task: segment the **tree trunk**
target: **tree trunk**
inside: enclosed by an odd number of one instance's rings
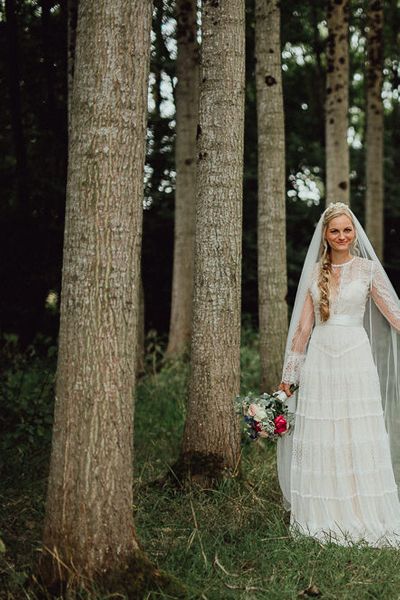
[[[347,139],[348,124],[349,50],[349,0],[328,0],[328,26],[329,34],[327,48],[326,117],[326,203],[337,202],[350,203],[349,175],[349,151]]]
[[[16,167],[16,181],[17,201],[23,210],[27,208],[28,192],[27,169],[27,155],[23,129],[20,84],[20,64],[18,34],[15,0],[5,0],[5,7],[7,46],[8,53],[7,60],[9,97],[10,103],[11,124],[13,136]]]
[[[71,134],[70,138],[58,361],[57,369],[55,417],[43,545],[48,551],[43,553],[41,569],[46,581],[82,576],[90,578],[124,569],[138,549],[132,514],[133,499],[132,494],[133,398],[137,343],[138,295],[142,218],[143,174],[145,150],[147,94],[151,16],[151,1],[101,0],[94,4],[88,0],[80,0],[73,91],[71,102]]]
[[[285,194],[285,144],[284,119],[281,68],[280,27],[280,8],[276,0],[256,0],[256,79],[257,101],[258,155],[258,280],[261,376],[262,389],[269,391],[277,389],[282,373],[282,363],[287,333],[287,310],[286,227]]]
[[[143,279],[144,278],[140,277],[139,290],[139,306],[138,329],[138,336],[137,341],[138,345],[137,356],[137,375],[142,374],[145,370],[145,299],[144,292]]]
[[[379,0],[369,0],[367,15],[367,63],[366,67],[367,83],[366,148],[366,230],[369,237],[379,258],[383,259],[383,244],[384,218],[383,214],[384,200],[383,169],[383,145],[384,119],[383,102],[381,97],[383,80],[383,2]]]
[[[67,68],[68,90],[68,124],[69,134],[70,136],[71,114],[71,104],[73,85],[75,57],[76,36],[78,9],[78,4],[79,0],[67,0],[67,20],[68,24],[67,43]]]
[[[199,84],[197,29],[196,22],[197,0],[177,0],[176,8],[177,30],[177,75],[178,81],[176,91],[176,133],[175,150],[176,172],[174,254],[170,329],[167,356],[182,354],[189,347],[191,331],[193,280],[194,225],[196,185],[196,129],[198,116]]]
[[[237,472],[240,453],[240,439],[238,421],[234,412],[234,398],[239,390],[240,358],[240,328],[243,144],[244,112],[244,36],[244,0],[226,0],[222,2],[207,0],[203,2],[202,21],[202,50],[199,124],[197,132],[198,144],[198,188],[196,206],[195,266],[191,355],[191,369],[188,407],[184,433],[181,461],[192,480],[207,486],[223,475],[231,475]]]
[[[52,52],[51,37],[50,33],[52,24],[51,21],[51,10],[54,4],[53,0],[41,0],[42,43],[43,51],[43,66],[47,88],[46,107],[46,114],[47,126],[49,130],[53,130],[53,134],[57,135],[58,131],[57,127],[58,123],[53,121],[57,120],[56,110],[55,91],[54,64],[54,60],[52,56]]]
[[[310,98],[314,98],[313,106],[318,128],[318,138],[322,148],[325,146],[325,114],[326,74],[325,69],[323,66],[322,56],[324,52],[325,43],[321,38],[318,26],[319,22],[319,8],[315,3],[311,3],[311,12],[313,36],[312,37],[312,47],[316,61],[315,68],[315,80],[311,77],[309,77],[308,89]]]

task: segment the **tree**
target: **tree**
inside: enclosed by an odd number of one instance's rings
[[[244,100],[244,0],[228,0],[221,2],[205,0],[202,11],[202,45],[199,123],[197,132],[198,148],[198,185],[196,215],[194,290],[189,397],[181,460],[193,480],[202,485],[208,485],[223,475],[235,473],[238,467],[240,452],[240,439],[238,421],[235,416],[233,399],[239,390],[240,353],[240,297],[241,275],[242,196]]]
[[[256,73],[258,148],[258,286],[259,308],[260,350],[262,375],[261,384],[263,390],[273,390],[280,381],[285,342],[287,335],[287,306],[286,302],[287,288],[286,253],[285,174],[285,145],[280,38],[280,8],[276,0],[256,0]]]
[[[78,4],[79,0],[66,0],[67,4],[67,25],[68,29],[67,46],[67,73],[68,95],[68,122],[70,127],[71,104],[73,84],[74,74],[75,53],[76,39],[76,33],[78,10]]]
[[[197,29],[197,0],[177,0],[176,7],[177,33],[177,60],[176,69],[178,81],[175,94],[176,102],[176,133],[175,150],[176,172],[174,253],[170,329],[167,356],[182,354],[189,346],[191,330],[193,281],[194,225],[196,186],[196,129],[198,116],[199,84]]]
[[[349,57],[349,0],[328,0],[327,18],[328,22],[327,65],[326,99],[326,204],[339,201],[349,204],[350,200],[349,179],[349,150],[347,141],[348,117]]]
[[[383,102],[381,97],[383,80],[383,2],[379,0],[369,0],[367,14],[367,53],[366,78],[367,82],[366,141],[366,230],[376,252],[381,259],[383,258],[383,216],[384,196],[383,173],[383,149],[384,117]]]
[[[54,430],[46,510],[41,571],[45,581],[67,580],[78,575],[92,579],[125,569],[134,559],[139,549],[132,514],[132,483],[133,397],[137,342],[139,270],[141,240],[148,70],[150,45],[151,1],[101,0],[95,4],[87,0],[80,0],[72,99],[61,305]]]
[[[27,155],[25,139],[23,128],[22,115],[20,83],[20,73],[19,44],[17,18],[15,0],[6,0],[5,4],[7,51],[8,90],[10,103],[9,106],[13,136],[16,171],[17,200],[22,210],[27,208],[28,193],[27,180]]]
[[[137,369],[136,373],[139,375],[145,371],[145,304],[144,289],[143,284],[142,277],[140,277],[139,290],[139,303],[138,326],[138,332],[137,341],[138,345],[137,354]]]

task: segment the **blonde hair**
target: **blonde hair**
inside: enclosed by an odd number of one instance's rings
[[[355,232],[355,225],[351,213],[346,205],[342,203],[331,203],[325,211],[323,221],[323,226],[321,242],[321,257],[319,263],[319,268],[318,285],[320,296],[319,308],[321,321],[324,322],[328,320],[330,315],[330,298],[331,284],[332,268],[330,248],[325,236],[330,221],[338,216],[345,215],[350,219]],[[356,236],[351,244],[351,248],[354,253],[356,241]]]

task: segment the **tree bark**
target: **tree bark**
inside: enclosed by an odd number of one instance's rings
[[[64,248],[54,431],[46,510],[41,571],[46,581],[82,576],[93,578],[122,569],[131,561],[138,546],[132,514],[133,428],[133,399],[137,344],[138,298],[142,220],[143,175],[145,150],[148,66],[150,46],[151,0],[100,0],[95,4],[87,0],[80,0],[73,91],[71,102],[71,125]]]
[[[68,92],[68,129],[70,134],[71,117],[70,119],[71,111],[71,105],[73,85],[74,74],[75,56],[76,36],[78,9],[78,4],[79,0],[67,0],[67,29],[68,27],[67,36],[67,70]]]
[[[20,63],[18,33],[16,9],[15,0],[5,0],[5,7],[7,46],[8,54],[7,59],[9,96],[10,104],[11,124],[13,136],[16,167],[16,181],[17,201],[23,210],[27,208],[28,194],[27,153],[23,129],[21,96],[20,87]]]
[[[191,357],[191,369],[188,407],[184,433],[181,462],[188,469],[191,480],[203,485],[209,485],[222,476],[235,474],[238,468],[240,452],[240,440],[238,420],[234,412],[234,398],[239,390],[240,356],[240,324],[242,220],[242,188],[243,160],[245,33],[244,24],[245,14],[244,0],[204,0],[202,10],[202,52],[199,123],[197,132],[198,146],[198,185],[196,213],[195,265]]]
[[[349,50],[349,0],[328,0],[328,28],[329,32],[327,50],[326,115],[326,203],[337,202],[350,203],[349,174],[349,151],[347,139],[348,124]]]
[[[286,225],[285,196],[285,145],[280,36],[280,8],[276,0],[256,0],[256,80],[257,102],[258,156],[258,285],[261,373],[261,389],[271,391],[278,388],[282,372],[282,363],[287,333],[287,310]]]
[[[176,132],[175,151],[176,173],[174,254],[170,326],[167,356],[182,354],[189,347],[191,332],[193,282],[194,226],[196,186],[196,130],[198,115],[199,89],[199,61],[196,18],[197,0],[177,0],[176,8],[177,30],[177,62],[176,66],[178,82],[176,89]]]
[[[138,329],[138,337],[137,341],[138,345],[137,356],[137,375],[142,374],[145,370],[145,299],[143,282],[143,278],[140,276],[139,291],[139,306]]]
[[[383,71],[383,2],[379,0],[369,0],[367,14],[367,63],[366,67],[367,83],[366,148],[366,230],[369,237],[379,258],[383,259],[384,205],[383,158],[384,114],[382,97]]]

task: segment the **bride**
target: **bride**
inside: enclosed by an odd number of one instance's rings
[[[288,336],[281,387],[291,397],[288,401],[289,409],[296,413],[294,432],[279,439],[277,452],[278,474],[286,508],[291,508],[290,529],[293,535],[304,534],[320,540],[346,545],[364,540],[371,546],[400,546],[400,505],[396,480],[400,480],[400,370],[398,366],[397,347],[400,329],[400,302],[363,229],[353,213],[345,204],[335,203],[325,210],[317,226],[306,257],[297,293]],[[296,407],[289,388],[291,384],[299,384]]]

